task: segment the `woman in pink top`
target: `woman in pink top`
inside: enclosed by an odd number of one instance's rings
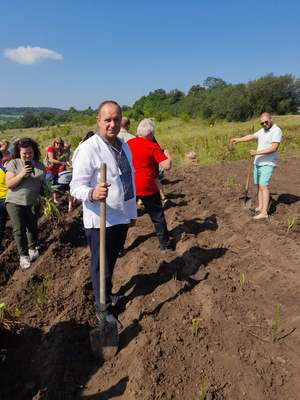
[[[46,151],[45,168],[45,173],[46,173],[45,177],[46,181],[50,183],[50,185],[57,185],[58,175],[61,166],[65,166],[66,162],[58,160],[63,151],[64,147],[64,141],[59,137],[53,140],[52,145],[48,147]],[[52,197],[54,203],[58,204],[60,203],[57,198],[57,194],[54,190]]]

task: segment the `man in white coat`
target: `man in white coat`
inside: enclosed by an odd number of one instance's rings
[[[111,304],[116,302],[116,298],[112,294],[112,277],[114,268],[118,255],[124,244],[127,235],[128,227],[134,225],[137,217],[134,181],[134,175],[129,146],[117,138],[120,129],[121,117],[121,109],[117,102],[111,101],[104,101],[98,108],[97,118],[98,130],[96,134],[78,146],[74,154],[72,162],[73,166],[73,175],[70,187],[71,195],[83,202],[83,220],[87,239],[91,253],[91,265],[90,270],[96,306],[96,315],[100,321],[104,316],[100,313],[99,294],[99,228],[100,224],[99,213],[100,202],[106,200],[107,205],[106,218],[106,303],[109,304],[108,311],[112,319]],[[107,164],[107,184],[99,183],[99,169],[101,161]]]

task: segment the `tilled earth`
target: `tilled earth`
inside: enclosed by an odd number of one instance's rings
[[[41,256],[28,271],[18,269],[18,259],[9,228],[6,249],[0,256],[0,302],[4,302],[12,315],[20,309],[19,328],[0,328],[0,398],[4,400],[17,399],[93,399],[156,400],[160,399],[199,400],[295,400],[300,398],[300,311],[299,307],[300,291],[300,211],[300,157],[292,157],[280,163],[271,185],[272,199],[270,220],[266,221],[253,221],[251,211],[241,207],[240,201],[247,168],[247,162],[238,162],[210,167],[189,166],[167,175],[164,187],[170,201],[166,211],[168,226],[176,242],[176,251],[160,251],[148,215],[140,216],[136,227],[129,231],[124,254],[117,262],[114,279],[114,291],[125,296],[114,310],[124,327],[120,337],[119,352],[112,361],[101,364],[92,356],[88,333],[95,323],[93,301],[88,270],[89,254],[82,227],[80,206],[70,214],[62,212],[61,221],[40,219]],[[254,206],[255,193],[252,187],[250,192]]]

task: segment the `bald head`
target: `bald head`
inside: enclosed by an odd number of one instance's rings
[[[121,109],[117,102],[111,101],[107,101],[102,103],[101,103],[98,109],[97,122],[99,130],[100,135],[106,140],[113,144],[116,140],[117,134],[119,133],[121,121]]]
[[[271,114],[267,112],[263,112],[260,117],[260,118],[264,117],[270,119],[271,119]]]
[[[272,126],[273,122],[270,114],[266,112],[265,112],[260,115],[260,124],[264,129],[265,131],[269,130]]]
[[[111,108],[111,106],[117,108],[120,115],[122,114],[122,113],[120,105],[116,102],[112,100],[105,100],[107,101],[103,101],[99,106],[97,112],[97,114],[99,117],[103,108],[107,108],[108,105],[108,108]]]

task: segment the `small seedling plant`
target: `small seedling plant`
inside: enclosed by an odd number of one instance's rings
[[[241,272],[240,275],[240,282],[241,286],[245,286],[244,285],[246,281],[245,273],[243,272]]]
[[[36,303],[40,310],[40,311],[44,311],[43,310],[48,303],[49,298],[48,297],[49,293],[49,289],[51,285],[52,279],[50,275],[45,275],[47,276],[43,277],[42,281],[37,284],[35,288],[35,297]]]
[[[42,208],[42,213],[47,217],[55,217],[59,218],[60,217],[60,213],[58,208],[56,204],[53,202],[51,198],[52,190],[51,186],[49,184],[45,184],[43,187],[43,195],[40,196],[40,201]]]
[[[192,319],[192,334],[194,337],[198,336],[199,328],[199,320],[197,319]]]
[[[236,184],[236,180],[234,176],[230,175],[228,177],[227,175],[226,182],[226,186],[229,188],[233,188]]]
[[[3,321],[5,317],[5,313],[6,307],[5,303],[0,303],[0,321]]]
[[[291,232],[294,228],[295,227],[296,217],[294,216],[289,216],[287,220],[287,232],[286,232],[287,234]]]

